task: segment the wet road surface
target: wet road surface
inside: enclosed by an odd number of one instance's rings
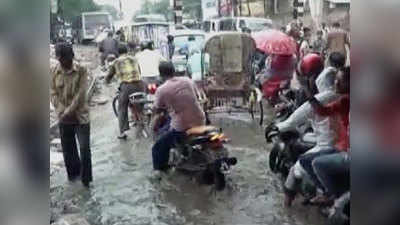
[[[182,224],[197,225],[215,224],[222,225],[251,225],[255,224],[282,225],[323,225],[324,221],[315,208],[301,206],[301,199],[297,200],[292,208],[288,209],[283,207],[283,193],[281,189],[281,181],[277,175],[270,172],[268,168],[268,153],[269,147],[265,143],[262,130],[256,122],[252,122],[248,114],[238,115],[213,115],[211,119],[214,125],[223,128],[224,132],[232,141],[225,146],[230,150],[230,155],[238,158],[238,163],[228,177],[228,186],[225,191],[214,193],[209,186],[200,186],[189,177],[174,171],[162,176],[161,180],[155,179],[152,173],[151,153],[152,139],[136,138],[134,129],[129,130],[129,137],[127,141],[121,141],[116,138],[118,131],[118,122],[112,111],[111,102],[117,87],[115,83],[108,87],[102,86],[100,93],[109,99],[108,104],[91,107],[91,143],[94,181],[90,190],[84,189],[79,182],[70,184],[67,180],[64,168],[51,177],[51,196],[58,201],[72,201],[81,209],[83,214],[91,224],[118,225],[178,225]]]

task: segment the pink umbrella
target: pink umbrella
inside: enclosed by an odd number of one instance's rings
[[[254,41],[255,39],[257,49],[264,52],[268,54],[285,55],[292,55],[297,53],[297,44],[295,40],[291,37],[280,31],[276,30],[266,30],[268,31],[264,31],[257,33],[254,34]]]

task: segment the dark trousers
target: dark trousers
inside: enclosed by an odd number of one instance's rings
[[[349,179],[350,163],[349,157],[348,157],[347,153],[343,152],[336,152],[338,153],[321,156],[317,158],[312,162],[312,166],[319,180],[324,187],[324,189],[327,195],[336,195],[336,196],[340,194],[342,190],[341,186],[346,185],[342,183],[338,183],[335,179],[338,175],[343,175]]]
[[[83,183],[88,183],[93,180],[92,175],[92,167],[90,145],[90,124],[64,124],[60,123],[59,126],[64,159],[68,177],[69,180],[72,180],[80,176]],[[79,142],[80,157],[79,155],[76,141],[76,137]]]
[[[120,93],[118,101],[118,118],[120,131],[121,133],[125,131],[129,130],[128,105],[129,107],[129,95],[136,92],[143,92],[144,90],[144,86],[142,82],[135,82],[131,83],[121,83],[120,88]]]
[[[181,132],[173,130],[169,131],[161,136],[154,145],[152,149],[152,153],[153,165],[154,170],[161,170],[167,166],[168,166],[170,150],[175,144],[180,142],[185,136],[185,132]]]
[[[313,160],[319,157],[332,154],[337,153],[337,150],[333,149],[329,149],[331,150],[323,150],[318,152],[312,153],[307,153],[300,156],[299,161],[301,166],[302,166],[316,186],[322,190],[324,190],[324,186],[322,185],[320,181],[316,175],[312,165]]]

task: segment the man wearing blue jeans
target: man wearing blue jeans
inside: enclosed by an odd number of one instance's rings
[[[167,81],[163,85],[158,88],[155,94],[154,115],[157,118],[154,124],[160,124],[160,121],[164,119],[158,115],[166,111],[167,111],[171,119],[170,130],[163,134],[162,135],[153,146],[152,151],[153,166],[154,170],[159,170],[164,171],[168,169],[169,154],[170,150],[176,143],[181,141],[186,135],[185,131],[193,127],[205,125],[205,115],[196,97],[196,88],[192,80],[186,77],[174,77],[175,70],[173,64],[170,62],[161,62],[159,66],[159,70],[161,78]]]
[[[350,176],[350,160],[348,152],[336,152],[338,153],[326,155],[315,158],[313,162],[312,161],[312,166],[317,177],[319,181],[322,185],[326,196],[330,197],[331,196],[337,197],[343,192],[342,188],[343,184],[338,182],[333,178],[338,175]]]
[[[314,159],[327,155],[334,154],[338,152],[336,149],[332,148],[333,149],[318,151],[320,152],[316,152],[305,154],[299,157],[299,162],[301,166],[302,166],[309,176],[316,186],[322,190],[324,190],[324,188],[323,186],[317,177],[314,171],[312,164]]]

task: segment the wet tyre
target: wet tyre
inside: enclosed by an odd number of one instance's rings
[[[220,172],[216,172],[214,176],[214,184],[217,191],[221,191],[225,189],[226,185],[225,175],[224,174]]]
[[[214,173],[210,170],[207,169],[205,170],[200,173],[200,183],[203,184],[208,185],[212,185],[214,182]]]
[[[118,96],[114,97],[113,102],[112,100],[112,105],[115,116],[118,117]]]
[[[276,145],[274,145],[269,155],[269,166],[272,172],[276,173],[278,171],[278,167],[277,169],[279,163],[278,161],[279,151],[279,147]]]

